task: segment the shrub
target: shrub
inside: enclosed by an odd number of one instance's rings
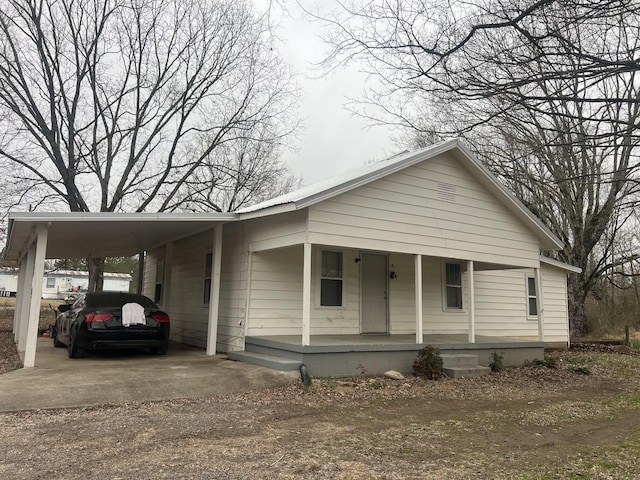
[[[504,355],[498,352],[492,352],[490,356],[490,359],[489,366],[492,372],[497,372],[502,371],[504,367],[503,363]]]
[[[415,375],[427,378],[428,379],[438,379],[442,377],[443,373],[443,361],[440,353],[440,349],[428,345],[419,351],[416,359],[413,364],[413,370]]]

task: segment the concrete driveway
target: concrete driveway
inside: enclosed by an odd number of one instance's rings
[[[0,412],[87,406],[185,398],[192,398],[274,387],[286,384],[298,376],[297,372],[281,372],[249,364],[228,360],[226,355],[206,356],[204,350],[173,343],[167,356],[156,356],[134,351],[94,354],[82,359],[68,359],[66,349],[53,348],[51,338],[38,338],[36,368],[22,369],[0,375]]]

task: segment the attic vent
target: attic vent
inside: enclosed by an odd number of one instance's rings
[[[451,184],[443,183],[438,183],[438,198],[441,200],[454,203],[456,202],[456,186]]]

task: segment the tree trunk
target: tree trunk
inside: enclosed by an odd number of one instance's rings
[[[584,279],[582,274],[576,274],[568,276],[568,303],[569,329],[570,337],[585,337],[588,333],[588,326],[585,307],[585,302],[586,296]]]
[[[88,292],[99,292],[103,290],[105,257],[98,258],[88,257],[87,259],[87,263],[89,271],[89,277]]]

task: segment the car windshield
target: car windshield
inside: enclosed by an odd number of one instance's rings
[[[142,295],[123,293],[113,293],[86,294],[86,306],[90,308],[121,307],[125,304],[130,303],[137,303],[146,308],[157,308],[157,306],[148,298]]]

